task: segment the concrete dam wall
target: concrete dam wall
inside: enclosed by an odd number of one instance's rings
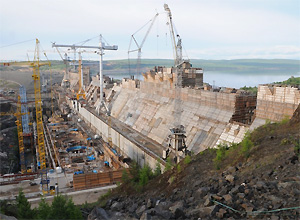
[[[202,84],[201,69],[185,70],[184,81],[185,87],[181,88],[180,97],[175,97],[175,89],[176,75],[171,68],[158,68],[154,71],[150,71],[143,75],[144,81],[124,79],[120,85],[115,84],[112,89],[106,90],[106,100],[111,110],[113,120],[120,123],[123,127],[112,127],[111,135],[113,146],[125,155],[137,161],[143,166],[147,162],[153,169],[158,160],[162,162],[163,150],[167,150],[170,131],[174,126],[174,122],[184,125],[187,137],[186,142],[188,150],[197,153],[211,147],[215,147],[221,143],[240,143],[247,131],[265,123],[266,119],[273,121],[279,121],[286,117],[290,118],[300,102],[300,92],[298,88],[260,85],[257,96],[249,94],[245,91],[228,88],[215,89]],[[99,118],[94,109],[99,101],[96,94],[99,84],[92,81],[88,88],[87,101],[89,107],[85,107],[79,103],[78,111],[80,116],[105,140],[109,138],[107,121]],[[175,110],[178,103],[181,107],[181,118],[175,118]]]
[[[182,108],[180,123],[185,127],[187,138],[187,143],[188,149],[196,153],[223,142],[240,142],[249,126],[245,124],[237,123],[231,120],[237,109],[236,100],[240,95],[226,91],[218,92],[207,91],[202,89],[186,88],[182,88],[180,104]],[[151,81],[146,79],[138,84],[133,80],[123,80],[121,86],[116,86],[112,89],[116,92],[111,102],[112,108],[112,116],[118,119],[138,131],[165,146],[167,145],[167,138],[170,133],[169,129],[173,127],[174,121],[177,120],[174,115],[175,103],[175,90],[171,83],[167,81],[154,81],[150,77]]]
[[[258,87],[256,117],[252,125],[251,126],[251,130],[261,125],[265,124],[266,120],[270,120],[276,122],[280,121],[285,118],[291,118],[291,117],[297,108],[300,102],[300,90],[297,88],[289,86],[274,86],[262,85]]]

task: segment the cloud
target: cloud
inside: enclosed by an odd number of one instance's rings
[[[163,8],[164,2],[169,2],[169,6],[172,12],[176,29],[181,36],[185,48],[192,58],[202,57],[208,59],[216,59],[220,57],[257,56],[282,58],[283,57],[297,58],[299,54],[291,49],[300,45],[299,19],[300,15],[296,13],[299,3],[294,0],[287,0],[283,2],[276,0],[246,0],[242,1],[232,0],[223,1],[215,0],[188,0],[184,1],[176,0],[148,0],[144,1],[136,0],[112,0],[108,1],[90,0],[45,0],[41,1],[31,0],[11,0],[1,2],[0,17],[0,46],[38,37],[46,49],[50,49],[53,41],[64,44],[71,44],[85,40],[101,33],[109,43],[119,45],[119,52],[107,52],[107,58],[127,58],[127,51],[131,34],[152,18],[157,11],[162,13],[153,27],[143,49],[143,57],[151,57],[172,58],[171,41],[165,35],[168,31],[166,25],[166,15]],[[0,51],[0,59],[19,57],[26,57],[26,50],[33,49],[31,44],[26,44],[27,49],[23,50],[24,46],[14,47]],[[139,36],[140,41],[146,31],[146,28]],[[89,43],[98,45],[97,38]],[[259,48],[268,49],[265,52]]]
[[[271,59],[300,59],[300,46],[278,45],[277,46],[267,47],[255,47],[225,48],[227,47],[221,48],[212,48],[201,50],[193,50],[189,51],[190,55],[189,56],[193,58],[206,59],[238,59],[245,58],[243,59],[250,58],[248,59],[257,58],[264,59],[262,58]]]

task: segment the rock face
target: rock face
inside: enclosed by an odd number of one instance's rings
[[[134,187],[129,189],[124,183],[120,186],[119,193],[115,192],[102,209],[96,207],[90,214],[89,219],[143,219],[300,219],[300,168],[299,157],[294,150],[295,146],[294,141],[284,146],[280,145],[282,138],[291,137],[299,141],[299,133],[300,125],[299,120],[294,120],[298,124],[288,124],[277,130],[271,127],[265,130],[274,130],[271,138],[263,134],[264,130],[259,130],[257,136],[253,141],[256,146],[251,152],[251,156],[247,159],[237,156],[224,162],[222,170],[216,170],[213,160],[216,156],[215,152],[207,150],[202,154],[196,155],[189,164],[181,163],[181,173],[175,168],[152,180],[139,192],[134,191]],[[167,181],[172,177],[173,181]]]

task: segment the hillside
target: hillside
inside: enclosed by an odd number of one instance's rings
[[[209,149],[194,156],[189,160],[183,161],[178,165],[151,180],[143,187],[139,184],[132,181],[127,181],[107,195],[99,199],[93,210],[89,209],[90,213],[87,219],[204,219],[219,219],[223,218],[240,219],[250,218],[255,219],[300,219],[300,177],[299,173],[300,117],[300,105],[297,110],[291,120],[284,120],[279,123],[267,123],[255,130],[238,145],[222,146],[219,150]],[[130,174],[135,175],[136,169],[131,168]],[[140,170],[140,178],[143,171]]]
[[[300,69],[300,60],[278,59],[248,59],[226,60],[211,60],[195,59],[191,59],[190,61],[194,67],[198,67],[202,68],[206,71],[220,71],[227,72],[225,71],[236,72],[252,72],[256,71],[261,72],[287,72],[291,73],[291,75],[299,73]],[[130,62],[126,59],[122,60],[105,60],[103,63],[104,67],[104,71],[108,71],[113,70],[120,72],[128,73],[129,69],[129,64],[132,72],[136,71],[136,60],[131,58]],[[164,66],[169,67],[174,65],[174,61],[170,59],[141,59],[141,67],[144,72],[148,69],[151,69],[155,66]],[[99,67],[98,61],[83,60],[83,65],[88,65],[93,73],[97,71]],[[64,70],[65,66],[62,61],[56,60],[51,61],[52,70]],[[0,70],[6,70],[11,69],[15,70],[23,68],[19,66],[9,67],[5,67],[1,66]],[[41,67],[41,70],[48,69],[48,67]]]
[[[237,71],[242,72],[265,71],[276,72],[280,71],[287,72],[300,72],[300,60],[294,60],[274,59],[270,60],[264,59],[250,59],[228,60],[211,60],[191,59],[190,61],[194,67],[200,67],[208,71]],[[141,67],[146,68],[153,68],[153,66],[165,66],[169,67],[174,65],[174,61],[166,59],[141,59]],[[111,60],[109,61],[104,61],[105,69],[128,69],[128,60]],[[136,64],[135,60],[130,60],[131,66],[132,69],[136,68]]]

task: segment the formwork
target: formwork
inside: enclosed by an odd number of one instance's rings
[[[117,171],[112,171],[100,173],[91,173],[85,174],[73,175],[73,186],[74,190],[79,190],[103,186],[116,184],[117,182],[121,182],[123,170],[115,170]]]
[[[265,123],[266,119],[273,121],[280,121],[285,118],[291,118],[294,112],[298,106],[300,102],[300,92],[299,88],[289,86],[267,85],[260,85],[258,88],[257,100],[256,117],[251,127],[253,129]]]

